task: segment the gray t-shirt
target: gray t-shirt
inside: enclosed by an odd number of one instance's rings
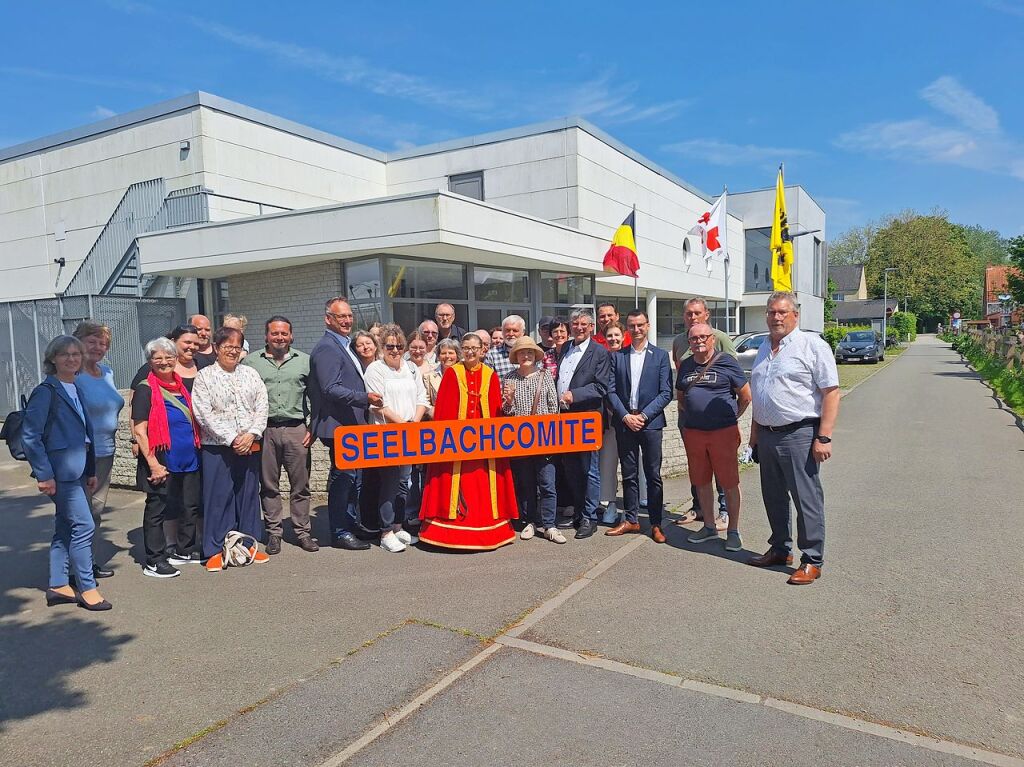
[[[673,339],[672,350],[672,357],[674,366],[678,369],[679,364],[682,360],[692,356],[692,352],[689,348],[688,337],[688,330],[678,335]],[[721,351],[735,358],[737,357],[736,349],[729,335],[723,331],[716,328],[711,328],[716,339],[716,351]]]

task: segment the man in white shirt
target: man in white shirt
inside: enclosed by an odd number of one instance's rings
[[[799,308],[794,293],[779,291],[770,296],[767,305],[768,342],[762,344],[754,361],[751,376],[753,422],[749,445],[757,449],[763,498],[772,532],[769,541],[771,548],[764,554],[749,560],[749,564],[760,567],[792,564],[791,544],[790,497],[796,507],[801,565],[787,581],[794,585],[809,585],[821,576],[824,550],[824,496],[819,475],[820,464],[831,457],[833,432],[840,399],[838,373],[833,354],[828,344],[816,334],[803,332],[798,328]]]
[[[589,309],[575,309],[570,317],[573,340],[565,345],[558,367],[557,392],[561,409],[572,412],[602,411],[610,380],[611,363],[609,353],[591,339],[594,327],[594,317]],[[577,530],[575,537],[581,539],[590,537],[597,530],[597,512],[600,496],[600,478],[594,466],[598,460],[598,451],[584,451],[564,454],[563,465],[572,496]]]

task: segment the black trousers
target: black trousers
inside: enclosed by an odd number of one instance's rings
[[[143,517],[143,531],[147,565],[154,565],[166,558],[167,554],[163,526],[165,519],[178,519],[177,552],[183,554],[190,554],[200,550],[197,538],[197,525],[202,509],[202,484],[199,470],[183,473],[170,473],[166,481],[158,485],[153,485],[148,480],[148,467],[144,470],[140,464],[138,475],[139,486],[147,493]]]
[[[661,475],[662,457],[662,429],[654,429],[635,432],[627,428],[619,428],[616,434],[619,458],[622,474],[624,513],[626,521],[633,523],[638,522],[639,502],[639,477],[638,466],[642,459],[647,486],[648,512],[651,525],[660,527],[662,523],[664,502],[663,480]]]

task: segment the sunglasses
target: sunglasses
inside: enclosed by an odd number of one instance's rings
[[[399,344],[385,344],[384,347],[387,351],[400,351],[404,349],[404,346]]]

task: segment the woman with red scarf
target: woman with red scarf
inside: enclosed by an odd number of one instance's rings
[[[519,516],[513,480],[507,458],[429,464],[420,510],[422,523],[419,537],[422,542],[439,547],[467,551],[496,549],[515,540],[515,533],[509,521]],[[444,371],[433,412],[435,421],[501,417],[501,385],[494,370],[482,363],[482,342],[475,334],[467,333],[460,342],[463,360]]]
[[[201,505],[202,489],[199,468],[199,435],[193,412],[189,388],[175,369],[178,355],[175,343],[167,338],[157,338],[147,343],[145,350],[150,372],[134,391],[131,416],[134,423],[134,435],[139,445],[137,480],[140,487],[147,494],[143,519],[146,560],[143,575],[159,578],[171,578],[181,574],[174,565],[201,562],[196,531]],[[167,547],[162,523],[175,505],[179,511],[176,548]]]

